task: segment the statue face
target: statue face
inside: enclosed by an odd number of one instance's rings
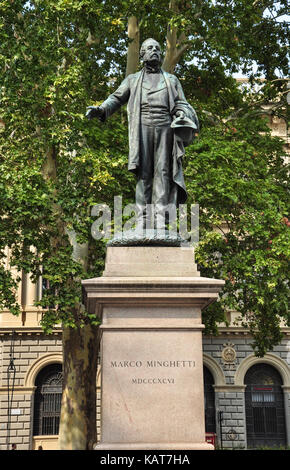
[[[161,63],[161,53],[160,46],[158,42],[152,39],[153,40],[150,39],[143,44],[143,48],[144,52],[143,59],[144,62],[159,63]]]

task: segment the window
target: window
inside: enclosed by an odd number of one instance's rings
[[[59,425],[61,405],[62,389],[62,368],[61,364],[52,364],[47,366],[40,371],[35,382],[36,387],[34,405],[34,418],[33,435],[57,435],[59,431]]]
[[[216,433],[215,406],[215,394],[213,386],[214,382],[213,376],[209,370],[204,366],[204,390],[205,412],[205,429],[207,433]]]
[[[277,370],[273,367],[267,364],[257,364],[249,369],[245,377],[246,390],[245,394],[248,447],[255,448],[260,446],[277,447],[286,445],[285,422],[283,393],[281,388],[282,382],[281,378]]]

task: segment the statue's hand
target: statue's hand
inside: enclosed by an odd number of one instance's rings
[[[90,106],[87,108],[86,117],[90,120],[97,117],[98,118],[101,120],[103,120],[104,116],[104,110],[99,107],[94,106]]]

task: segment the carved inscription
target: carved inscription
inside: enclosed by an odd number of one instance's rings
[[[141,367],[142,365],[142,361],[111,361],[111,367],[118,368],[118,367],[122,368],[135,367]]]
[[[132,381],[133,384],[174,384],[175,382],[174,378],[133,378]]]
[[[135,361],[128,361],[124,360],[126,361],[111,361],[111,367],[118,367],[122,368],[129,367],[136,367],[138,368],[144,366],[148,368],[167,367],[195,367],[195,361],[191,360],[172,360],[168,361],[148,360],[144,362],[139,360]]]
[[[120,369],[131,368],[137,370],[146,370],[167,369],[171,369],[172,372],[174,369],[191,368],[195,367],[195,360],[148,360],[144,361],[138,360],[124,360],[122,361],[110,361],[110,367],[116,369]],[[131,377],[131,383],[136,385],[140,384],[157,385],[161,384],[166,385],[175,384],[175,377]]]

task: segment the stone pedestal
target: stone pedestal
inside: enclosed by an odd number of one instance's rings
[[[212,449],[205,441],[202,340],[201,310],[216,299],[223,284],[221,280],[202,278],[197,271],[192,250],[176,247],[108,247],[105,270],[102,277],[83,281],[84,292],[87,309],[102,319],[101,364],[102,369],[101,396],[101,441],[95,449],[153,449],[173,450],[180,449]]]

